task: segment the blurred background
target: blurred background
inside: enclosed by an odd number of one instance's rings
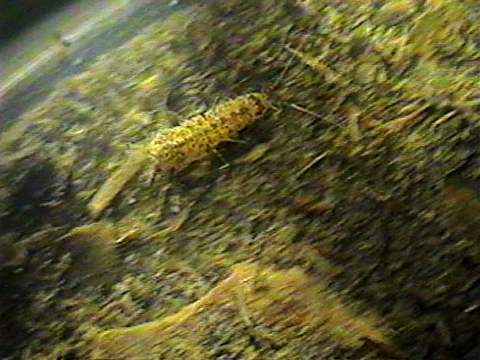
[[[0,2],[0,40],[2,43],[14,37],[27,27],[42,19],[50,13],[57,11],[68,4],[76,2],[72,0],[24,0],[12,1],[4,0]]]
[[[8,124],[26,110],[48,95],[52,87],[60,80],[82,71],[101,54],[119,46],[134,36],[143,28],[159,17],[165,16],[182,5],[172,6],[170,0],[106,0],[50,1],[25,0],[21,1],[0,1],[0,128]]]

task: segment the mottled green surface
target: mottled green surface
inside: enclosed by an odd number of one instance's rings
[[[8,286],[0,314],[13,330],[0,336],[19,343],[8,351],[34,359],[54,359],[58,354],[90,358],[103,331],[143,324],[185,311],[187,306],[202,298],[232,273],[232,265],[247,261],[269,269],[300,268],[314,283],[328,288],[357,311],[376,314],[388,330],[389,346],[367,339],[350,348],[343,337],[310,338],[262,324],[260,315],[245,316],[237,298],[230,317],[226,308],[205,320],[220,331],[198,335],[204,343],[184,341],[188,327],[169,343],[176,356],[199,354],[198,358],[258,359],[267,358],[310,359],[347,359],[399,357],[421,359],[476,359],[480,330],[478,273],[480,260],[478,142],[480,30],[476,22],[480,9],[475,1],[267,1],[211,1],[154,26],[122,48],[106,56],[81,76],[64,82],[46,103],[24,116],[23,136],[0,144],[9,160],[4,162],[1,176],[5,234],[0,280]],[[219,146],[217,155],[174,174],[158,174],[153,181],[149,167],[128,182],[98,221],[116,232],[68,234],[71,228],[92,222],[85,208],[90,198],[125,161],[129,148],[146,145],[160,128],[181,124],[191,113],[202,113],[220,100],[254,91],[267,94],[272,107],[262,120],[239,134],[238,141]],[[308,343],[308,353],[295,350]],[[23,149],[25,157],[11,156]],[[97,245],[96,257],[87,255]],[[110,274],[99,280],[98,273]]]

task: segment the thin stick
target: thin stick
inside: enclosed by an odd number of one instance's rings
[[[338,127],[342,127],[340,125],[333,122],[317,114],[316,113],[304,108],[293,103],[292,103],[289,105],[293,108],[297,110],[305,113],[327,122]]]
[[[324,158],[328,155],[328,152],[324,152],[315,158],[304,167],[297,173],[296,178],[298,178],[311,168],[314,165]]]

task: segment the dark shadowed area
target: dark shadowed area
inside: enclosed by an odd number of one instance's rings
[[[73,0],[18,0],[14,1],[6,0],[2,0],[0,3],[0,44],[9,40],[26,28],[45,17],[50,13],[57,10],[69,3],[76,2]]]

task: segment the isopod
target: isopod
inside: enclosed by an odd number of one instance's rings
[[[267,99],[265,95],[257,93],[250,93],[225,102],[200,115],[196,115],[186,121],[180,126],[160,131],[151,143],[147,146],[147,150],[160,170],[179,170],[193,162],[208,156],[215,147],[222,142],[231,141],[237,136],[238,132],[250,125],[265,113],[268,107]]]
[[[181,169],[193,162],[209,155],[219,143],[229,141],[233,141],[240,131],[250,125],[264,114],[269,106],[266,95],[258,93],[250,93],[222,103],[203,114],[194,116],[186,120],[182,125],[172,128],[165,129],[157,133],[154,139],[147,145],[142,147],[131,153],[130,159],[108,179],[89,202],[88,207],[92,217],[96,218],[109,206],[116,195],[122,190],[124,186],[141,168],[148,157],[153,158],[156,168],[164,171]]]

